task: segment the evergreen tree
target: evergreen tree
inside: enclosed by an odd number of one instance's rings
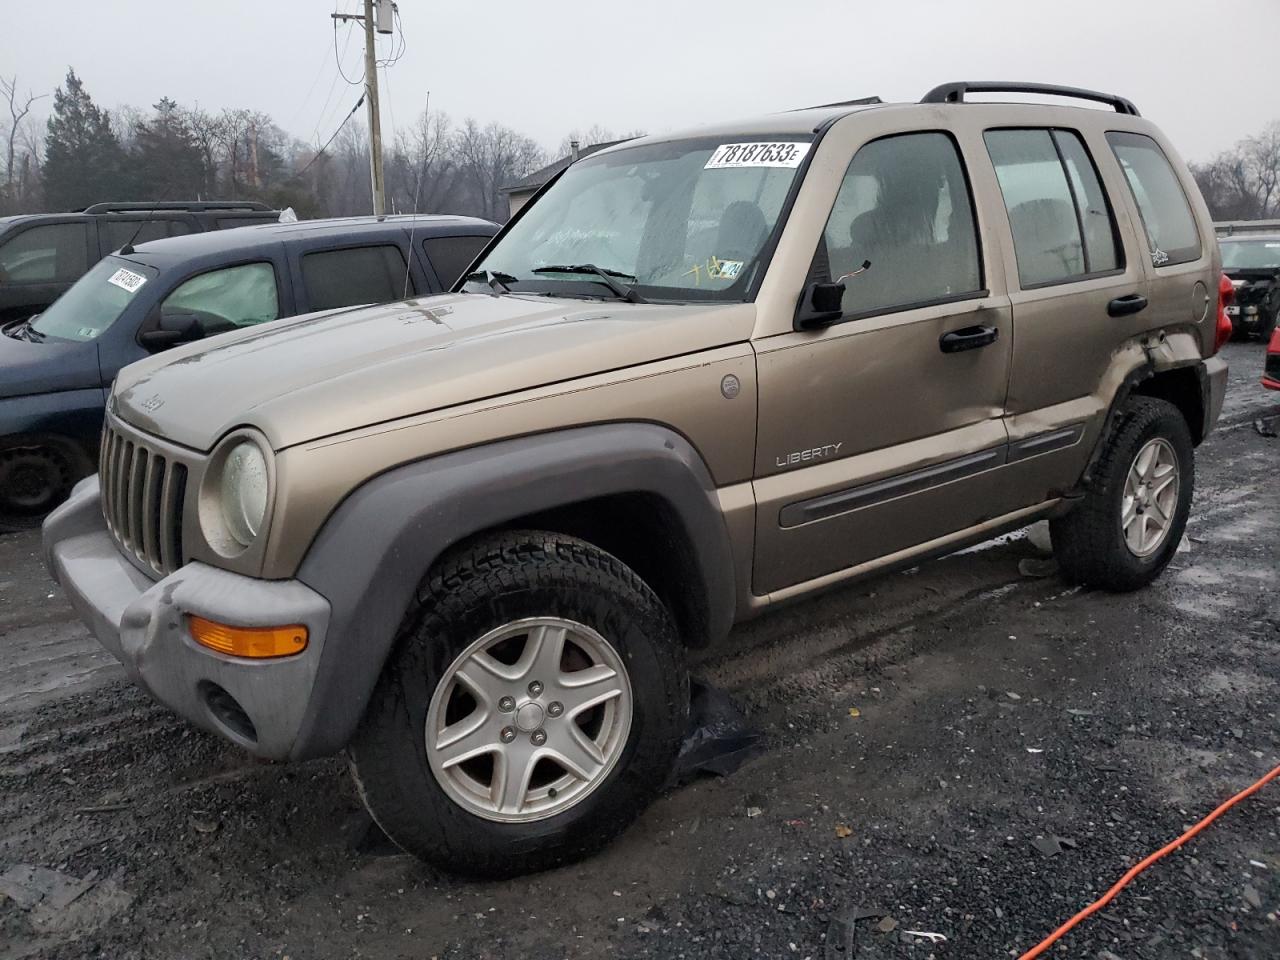
[[[134,153],[130,167],[133,193],[140,198],[153,201],[195,199],[200,193],[204,178],[204,166],[202,152],[185,117],[175,102],[166,97],[154,105],[155,115],[151,122],[137,122],[134,128]]]
[[[70,210],[100,201],[122,199],[123,154],[119,142],[111,128],[109,113],[96,105],[73,70],[69,69],[64,86],[55,91],[53,113],[48,122],[43,176],[46,205],[50,210]]]

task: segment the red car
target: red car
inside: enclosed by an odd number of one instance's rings
[[[1280,328],[1276,328],[1272,334],[1266,358],[1262,381],[1262,385],[1268,389],[1275,390],[1280,390]]]

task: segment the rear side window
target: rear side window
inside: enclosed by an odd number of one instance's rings
[[[264,214],[255,216],[227,217],[220,217],[215,220],[215,229],[227,229],[245,226],[259,225],[277,222],[278,216],[271,214]]]
[[[82,222],[35,226],[22,231],[0,245],[0,283],[39,283],[70,282],[84,274],[88,268],[87,248],[87,225]]]
[[[193,313],[198,315],[205,335],[260,323],[277,318],[279,314],[275,271],[271,263],[253,263],[211,271],[189,279],[177,287],[161,304],[162,313]]]
[[[474,260],[491,238],[480,236],[456,236],[454,237],[431,237],[423,240],[423,249],[429,261],[432,265],[443,288],[448,289],[460,278],[463,272]]]
[[[849,165],[831,212],[815,260],[815,275],[825,276],[824,258],[832,280],[846,284],[841,308],[847,316],[883,312],[977,293],[981,286],[980,262],[969,189],[956,147],[946,134],[929,132],[888,137],[862,146]]]
[[[1150,137],[1133,133],[1113,131],[1106,135],[1132,190],[1144,223],[1153,265],[1157,267],[1199,260],[1202,249],[1201,242],[1195,219],[1185,193],[1169,161],[1160,146]]]
[[[301,260],[301,269],[310,308],[317,311],[361,304],[381,303],[404,298],[406,294],[406,263],[401,249],[394,245],[379,245],[332,250],[305,254]],[[407,291],[411,296],[415,291],[410,281]]]
[[[169,219],[149,219],[115,220],[104,218],[98,222],[104,249],[109,252],[115,252],[131,241],[135,245],[158,239],[189,233],[186,223]]]
[[[1072,131],[1041,129],[988,130],[985,137],[1009,217],[1021,287],[1028,288],[1076,280],[1115,271],[1120,266],[1114,220],[1092,161],[1079,136]]]

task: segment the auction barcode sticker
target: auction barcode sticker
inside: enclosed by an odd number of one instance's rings
[[[705,165],[703,169],[717,169],[757,167],[797,168],[812,144],[805,142],[748,142],[723,144],[717,147]]]
[[[136,292],[146,281],[146,277],[121,267],[107,281],[131,293]]]

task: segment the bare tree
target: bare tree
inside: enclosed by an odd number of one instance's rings
[[[30,115],[32,104],[48,95],[36,95],[29,90],[24,97],[18,94],[18,79],[16,74],[10,79],[0,78],[0,94],[6,101],[9,113],[9,121],[5,139],[5,174],[4,197],[7,205],[22,201],[18,188],[23,177],[17,175],[22,173],[14,167],[25,119]]]
[[[455,142],[449,118],[441,113],[428,114],[424,110],[411,128],[398,134],[387,173],[388,190],[392,208],[398,212],[421,212],[425,213],[460,212],[457,190],[458,167],[454,153]]]
[[[542,164],[545,158],[543,151],[532,139],[500,124],[492,123],[482,128],[473,119],[468,119],[457,137],[457,148],[461,174],[470,189],[477,215],[492,220],[506,220],[508,206],[500,192],[501,187],[522,177]]]

